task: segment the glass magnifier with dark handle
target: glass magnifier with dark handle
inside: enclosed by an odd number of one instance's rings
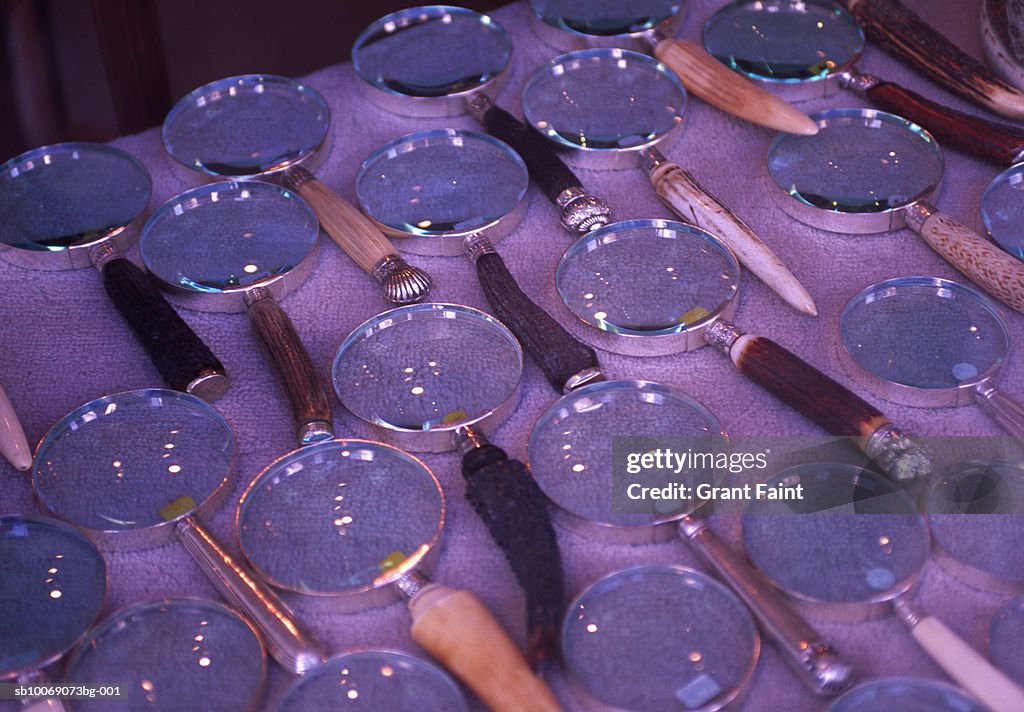
[[[955,148],[1008,166],[1024,156],[1024,130],[947,108],[899,85],[859,71],[856,66],[864,48],[864,33],[856,19],[839,6],[822,0],[799,1],[795,0],[736,0],[714,13],[703,25],[703,43],[708,52],[743,76],[753,80],[773,93],[790,101],[830,96],[842,87],[865,97],[880,109],[901,116],[922,126],[935,136],[943,146]]]
[[[95,266],[101,275],[105,290],[170,388],[195,394],[211,402],[225,393],[229,383],[223,366],[210,349],[166,301],[140,268],[121,254],[137,239],[151,197],[151,178],[138,159],[112,146],[88,143],[67,143],[42,147],[17,156],[0,167],[0,254],[5,260],[22,267],[39,270],[68,270]]]

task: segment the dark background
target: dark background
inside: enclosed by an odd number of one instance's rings
[[[134,133],[160,123],[175,100],[204,83],[235,74],[270,73],[293,77],[348,60],[353,39],[372,21],[388,13],[414,4],[416,0],[382,0],[375,2],[339,0],[217,0],[0,0],[0,25],[3,29],[0,57],[0,163],[30,148],[70,140],[107,141],[119,135]],[[493,0],[462,3],[476,10],[489,11],[504,3]]]

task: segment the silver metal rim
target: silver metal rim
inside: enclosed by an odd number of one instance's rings
[[[512,40],[505,28],[490,16],[460,7],[441,5],[414,7],[387,15],[375,21],[362,32],[353,44],[351,56],[353,68],[361,81],[357,83],[358,90],[369,102],[390,113],[412,117],[427,118],[454,117],[467,113],[469,100],[479,92],[494,100],[501,91],[509,79],[508,65],[512,62]],[[376,85],[373,77],[366,76],[360,69],[358,54],[360,49],[372,35],[389,25],[394,27],[387,32],[432,21],[450,13],[481,20],[481,24],[486,24],[508,48],[509,62],[491,78],[468,90],[430,97],[402,94]]]
[[[979,387],[996,381],[1011,350],[1011,335],[1000,311],[993,302],[979,292],[953,281],[934,277],[914,276],[890,279],[868,286],[848,301],[841,311],[838,322],[838,337],[835,343],[838,357],[848,375],[855,381],[883,399],[899,404],[922,408],[937,408],[956,407],[975,403]],[[906,286],[923,286],[952,291],[975,300],[991,314],[1000,327],[1007,344],[1007,351],[1003,359],[973,378],[964,381],[957,387],[929,389],[904,384],[888,380],[869,371],[854,358],[842,336],[842,325],[849,312],[860,303],[887,291],[899,289]]]
[[[178,101],[165,118],[161,130],[161,135],[165,149],[175,162],[187,169],[192,178],[185,179],[185,183],[194,183],[196,174],[201,175],[204,181],[217,181],[227,179],[238,181],[248,178],[261,178],[274,179],[289,169],[301,165],[312,173],[322,163],[328,152],[331,123],[330,109],[324,98],[310,86],[286,77],[271,75],[250,74],[229,77],[214,81],[197,88]],[[173,152],[169,145],[168,132],[175,119],[198,101],[213,93],[219,93],[230,87],[256,85],[263,84],[284,88],[312,99],[325,114],[324,132],[314,147],[291,160],[283,161],[270,169],[246,175],[224,176],[188,162]]]
[[[481,311],[465,306],[447,303],[427,303],[409,305],[388,310],[368,320],[354,329],[345,339],[336,354],[332,367],[332,379],[336,395],[345,407],[343,416],[358,434],[368,433],[367,438],[376,438],[402,449],[414,452],[446,452],[456,449],[454,441],[455,431],[470,427],[488,436],[510,416],[518,403],[523,379],[523,352],[515,336],[497,319]],[[444,313],[454,314],[456,318],[470,318],[482,323],[511,345],[518,357],[519,370],[515,385],[502,402],[497,404],[489,411],[468,420],[424,430],[415,430],[368,422],[350,411],[334,377],[338,365],[347,355],[347,351],[355,344],[371,337],[384,328],[389,328],[402,323],[434,318]]]
[[[591,48],[619,48],[647,54],[654,53],[649,38],[651,34],[673,37],[682,26],[685,18],[687,3],[681,2],[679,11],[674,15],[649,28],[633,33],[606,36],[588,34],[555,26],[544,19],[534,10],[531,14],[531,25],[537,37],[543,42],[559,51],[566,52]]]
[[[680,96],[679,121],[667,131],[641,144],[624,148],[613,149],[584,147],[567,141],[557,135],[540,130],[531,116],[530,106],[523,100],[522,107],[525,122],[560,150],[559,154],[570,166],[594,169],[636,170],[639,153],[651,148],[668,151],[684,133],[687,114],[687,94],[683,85],[672,70],[647,54],[614,48],[595,48],[575,51],[557,57],[535,71],[526,82],[520,96],[524,96],[530,87],[551,73],[563,73],[565,64],[584,59],[596,58],[601,61],[606,57],[613,59],[623,58],[648,69],[655,74],[663,77],[675,87]]]
[[[556,268],[556,290],[560,295],[559,280],[566,266],[579,253],[594,249],[593,245],[610,234],[635,228],[650,227],[666,230],[704,240],[725,255],[736,278],[737,289],[732,297],[719,305],[706,316],[690,326],[643,332],[622,328],[615,331],[605,329],[585,316],[577,313],[561,297],[559,302],[565,314],[571,315],[570,323],[587,327],[571,330],[592,345],[613,353],[635,356],[661,356],[694,350],[705,345],[704,333],[712,323],[721,320],[730,321],[739,305],[740,279],[741,272],[738,261],[728,246],[715,236],[698,227],[667,220],[630,220],[606,225],[582,236],[564,252]]]
[[[395,601],[407,599],[396,583],[403,573],[411,569],[429,574],[438,558],[447,515],[447,505],[442,487],[433,472],[419,459],[408,453],[383,443],[369,440],[345,439],[331,439],[304,446],[285,454],[265,467],[246,487],[236,507],[235,526],[240,549],[249,565],[258,577],[283,593],[285,598],[299,610],[316,614],[329,613],[354,613],[387,605]],[[341,448],[345,447],[386,451],[409,464],[432,481],[438,492],[441,504],[437,524],[431,539],[406,558],[399,570],[389,574],[382,574],[372,585],[327,592],[306,590],[279,580],[260,567],[245,549],[241,536],[245,506],[255,491],[267,481],[281,476],[281,470],[294,460],[300,459],[317,450]]]
[[[152,276],[169,295],[170,301],[183,307],[200,311],[217,312],[246,312],[246,296],[255,290],[266,289],[275,300],[283,299],[306,280],[317,265],[319,250],[319,222],[313,209],[296,193],[271,183],[254,180],[239,181],[224,181],[203,185],[186,191],[170,199],[154,212],[143,229],[140,241],[140,251],[146,268]],[[289,200],[306,213],[309,221],[316,233],[312,234],[308,251],[299,263],[287,271],[245,286],[228,287],[215,291],[203,291],[163,279],[147,256],[146,245],[157,226],[165,219],[175,219],[175,208],[194,199],[204,198],[212,193],[235,193],[242,190],[251,191],[284,200]]]
[[[959,712],[984,712],[985,708],[971,698],[966,696],[960,689],[946,683],[932,679],[904,677],[889,677],[866,681],[846,692],[829,706],[826,712],[843,712],[848,709],[849,699],[863,693],[862,690],[870,690],[895,685],[903,685],[915,688],[935,689],[957,699],[960,704],[955,709]],[[948,708],[938,712],[952,712],[953,708]],[[969,702],[969,707],[959,706]]]
[[[494,245],[517,228],[526,213],[529,175],[526,165],[516,152],[504,142],[485,134],[457,129],[439,129],[416,132],[400,137],[375,150],[362,164],[354,181],[361,210],[383,234],[391,238],[396,247],[411,254],[434,256],[458,256],[466,254],[466,239],[482,235]],[[365,199],[359,192],[360,183],[365,174],[370,171],[391,152],[403,147],[430,145],[434,143],[450,143],[455,140],[460,140],[466,145],[483,143],[496,147],[521,170],[523,185],[520,198],[510,211],[497,219],[465,229],[442,232],[410,232],[381,223],[368,211]]]
[[[924,205],[937,194],[941,186],[941,180],[928,187],[903,205],[872,213],[853,213],[821,208],[806,203],[790,194],[788,189],[777,182],[769,169],[768,173],[780,206],[785,213],[802,223],[828,231],[850,234],[869,234],[893,231],[904,227],[906,211],[917,204]],[[930,134],[922,128],[898,116],[877,110],[858,108],[838,108],[810,115],[820,129],[827,128],[830,120],[834,118],[857,116],[884,121],[901,126],[921,135],[934,147],[940,161],[944,161],[940,146]],[[769,149],[769,161],[774,148],[781,142],[803,138],[779,132]]]
[[[49,154],[72,151],[110,154],[130,164],[146,178],[147,196],[145,207],[126,224],[117,226],[89,241],[58,250],[30,250],[0,243],[0,255],[5,261],[23,268],[44,271],[60,271],[92,267],[94,251],[102,247],[111,247],[119,253],[125,252],[134,242],[144,221],[152,195],[152,180],[144,165],[136,158],[124,151],[109,145],[84,142],[69,142],[49,145],[37,148],[16,156],[0,166],[0,174],[5,174],[23,164]]]

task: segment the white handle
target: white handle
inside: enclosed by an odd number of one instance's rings
[[[32,463],[32,454],[22,427],[11,403],[2,387],[0,387],[0,451],[7,460],[17,469],[23,471],[30,470]]]
[[[930,616],[919,619],[911,628],[912,636],[921,646],[943,669],[946,673],[962,687],[976,697],[994,712],[1021,712],[1024,708],[1024,690],[1000,671],[938,619]]]

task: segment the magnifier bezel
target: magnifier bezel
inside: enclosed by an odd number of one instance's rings
[[[276,300],[283,299],[306,280],[317,265],[319,246],[319,223],[315,212],[303,198],[288,189],[264,181],[242,180],[210,183],[188,190],[170,199],[154,212],[143,229],[139,247],[142,259],[148,271],[170,295],[174,302],[184,307],[200,311],[221,312],[241,312],[246,310],[246,295],[257,289],[267,289]],[[169,281],[162,276],[163,271],[147,252],[148,242],[157,239],[158,230],[164,223],[178,219],[179,215],[219,199],[220,194],[226,194],[229,198],[249,191],[252,200],[289,201],[310,227],[307,237],[309,244],[307,252],[297,264],[286,271],[243,285],[204,289],[190,287],[179,282]]]
[[[839,5],[815,0],[735,0],[711,15],[703,25],[702,45],[706,51],[731,69],[743,76],[763,86],[777,96],[788,101],[802,101],[832,96],[840,87],[841,75],[854,67],[862,55],[866,38],[860,25],[852,15]],[[815,13],[834,16],[837,21],[845,22],[860,38],[860,46],[853,54],[830,67],[826,64],[821,72],[814,76],[794,78],[776,78],[737,66],[733,58],[724,58],[713,54],[708,46],[709,34],[717,22],[727,22],[731,13],[738,11],[771,13],[775,15],[792,14],[809,15]]]
[[[235,515],[235,530],[238,536],[240,548],[247,562],[258,577],[286,595],[287,599],[298,608],[319,613],[355,613],[387,605],[395,601],[408,599],[396,584],[411,568],[429,574],[438,559],[447,515],[447,506],[443,488],[435,475],[421,460],[397,448],[375,441],[351,439],[331,439],[304,446],[277,459],[266,467],[249,483],[239,500]],[[431,538],[404,559],[401,565],[376,577],[372,584],[335,591],[312,591],[281,581],[262,568],[246,551],[241,533],[247,505],[258,490],[267,483],[302,474],[288,472],[292,463],[317,455],[326,450],[370,450],[407,463],[409,467],[429,479],[437,490],[440,506],[437,516],[437,523]]]
[[[357,82],[358,89],[369,102],[390,113],[419,118],[460,116],[468,111],[468,105],[473,96],[480,93],[494,100],[508,81],[513,48],[511,36],[504,27],[490,16],[460,7],[444,5],[426,5],[406,9],[386,15],[370,24],[357,38],[353,44],[351,54],[352,64],[357,76],[361,81]],[[489,29],[505,48],[506,58],[503,67],[492,76],[472,88],[439,96],[419,96],[403,93],[381,86],[360,67],[359,53],[362,47],[382,34],[387,35],[455,15],[472,20]]]
[[[127,619],[135,616],[151,614],[166,609],[179,609],[186,610],[191,607],[200,610],[205,608],[240,624],[251,633],[260,651],[261,668],[259,680],[247,705],[241,710],[251,711],[256,709],[262,697],[266,682],[267,668],[266,649],[262,639],[250,620],[227,606],[215,601],[192,597],[177,597],[146,601],[125,607],[115,612],[89,631],[87,636],[68,661],[65,674],[65,680],[71,682],[71,674],[79,660],[89,655],[98,640],[109,633],[118,631],[133,623]],[[154,641],[158,645],[162,644],[158,641]]]
[[[486,134],[456,129],[436,129],[407,134],[391,141],[377,149],[364,160],[355,178],[355,188],[361,210],[381,232],[393,239],[404,252],[422,255],[459,256],[465,254],[466,239],[483,234],[493,245],[516,229],[526,213],[529,173],[521,157],[507,144]],[[381,222],[369,210],[362,183],[370,173],[389,160],[389,156],[428,148],[434,145],[451,145],[470,152],[474,146],[488,146],[497,150],[521,171],[522,184],[516,204],[502,216],[473,226],[447,231],[424,229],[408,231]],[[452,177],[436,174],[425,176],[426,180],[448,179]]]
[[[197,174],[206,182],[227,180],[236,181],[259,178],[278,179],[291,168],[301,166],[313,173],[322,163],[328,154],[331,122],[331,113],[326,101],[315,89],[303,83],[286,77],[268,74],[246,74],[228,77],[205,84],[195,89],[178,101],[168,114],[161,127],[161,137],[166,151],[174,160],[174,166],[187,169],[187,173],[178,173],[185,183],[194,183]],[[236,95],[239,88],[256,93],[265,92],[268,87],[273,91],[282,91],[312,102],[323,115],[323,131],[314,147],[301,151],[298,155],[280,160],[274,165],[261,171],[225,174],[215,172],[204,165],[182,156],[172,148],[169,133],[176,120],[195,106],[206,106]]]
[[[31,662],[9,669],[0,669],[0,680],[20,680],[24,676],[31,675],[58,661],[69,651],[77,647],[83,640],[102,612],[109,590],[109,578],[105,560],[92,541],[79,529],[61,520],[27,514],[0,515],[0,527],[10,526],[12,522],[37,526],[43,526],[60,531],[64,535],[79,541],[93,552],[98,562],[102,578],[103,592],[91,619],[62,649],[43,653]],[[11,576],[10,569],[5,567],[4,576]]]
[[[902,686],[919,690],[935,690],[956,699],[956,707],[948,707],[943,710],[935,710],[931,712],[987,712],[988,709],[967,695],[958,688],[938,680],[921,678],[901,677],[878,678],[864,682],[836,699],[825,712],[849,712],[851,699],[868,694],[880,688],[884,692],[885,687]],[[880,708],[876,706],[861,707],[861,712],[894,712],[888,707]],[[867,700],[877,706],[877,699]]]
[[[839,358],[846,372],[856,381],[883,399],[899,404],[922,408],[936,408],[955,407],[976,403],[976,391],[979,386],[996,380],[1012,349],[1012,336],[1000,311],[992,301],[980,293],[954,281],[933,277],[912,276],[889,279],[869,286],[850,299],[843,308],[838,319],[838,337],[835,343]],[[959,386],[943,388],[931,388],[911,386],[886,379],[873,373],[860,364],[850,351],[843,337],[843,323],[853,309],[864,303],[891,296],[902,287],[923,287],[935,290],[937,297],[944,291],[966,300],[972,300],[987,311],[999,326],[1006,344],[1006,352],[1000,360],[976,376],[962,381]]]
[[[556,24],[546,19],[538,9],[536,0],[531,0],[531,26],[538,39],[559,51],[566,52],[591,48],[619,48],[649,54],[653,52],[652,36],[673,37],[682,26],[685,18],[687,3],[681,1],[674,3],[679,6],[675,13],[634,32],[610,35],[589,34],[571,28],[562,22]]]
[[[376,437],[403,450],[418,452],[447,452],[456,448],[453,439],[457,431],[470,427],[474,430],[488,436],[508,418],[518,404],[523,380],[523,351],[515,336],[496,318],[471,307],[448,303],[421,303],[394,308],[371,318],[354,329],[345,339],[338,349],[332,365],[332,383],[337,397],[345,407],[342,416],[353,431],[364,435],[369,439]],[[445,423],[427,430],[402,428],[389,423],[371,422],[350,411],[338,381],[338,366],[355,344],[371,338],[383,330],[416,321],[439,318],[472,319],[491,330],[509,345],[517,358],[518,368],[515,385],[502,402],[483,413],[454,423]]]
[[[734,604],[735,611],[745,622],[753,636],[753,645],[749,664],[742,678],[725,698],[715,700],[698,708],[686,708],[694,712],[716,712],[743,698],[749,690],[749,684],[757,667],[761,650],[761,636],[757,625],[740,599],[727,587],[705,574],[687,567],[667,565],[642,565],[614,571],[587,585],[568,605],[560,631],[562,642],[571,638],[569,628],[575,619],[578,610],[585,609],[587,596],[600,595],[600,589],[616,585],[620,580],[657,575],[668,575],[694,582],[714,591]],[[567,645],[563,642],[563,665],[570,688],[576,698],[588,704],[586,709],[613,712],[628,712],[617,707],[613,707],[594,696],[580,676],[573,668],[572,654]]]
[[[712,430],[707,433],[708,437],[718,437],[728,443],[728,437],[718,418],[701,403],[691,396],[660,383],[640,380],[609,380],[593,382],[572,391],[551,405],[539,416],[530,433],[528,445],[531,467],[534,471],[543,473],[543,467],[533,455],[537,450],[536,441],[554,421],[561,422],[560,415],[581,401],[602,400],[621,392],[648,397],[656,397],[681,402],[707,421]],[[592,519],[575,512],[566,504],[551,496],[544,486],[546,478],[535,475],[534,479],[551,505],[552,519],[562,527],[580,536],[610,544],[634,546],[676,540],[679,522],[702,507],[706,501],[693,499],[689,508],[654,518],[648,524],[628,525]],[[586,408],[576,411],[586,413]]]
[[[199,398],[187,393],[165,389],[139,389],[113,394],[92,400],[76,408],[62,418],[48,431],[37,447],[33,464],[32,479],[36,500],[43,511],[54,518],[73,525],[100,548],[107,551],[131,551],[155,548],[176,540],[178,524],[189,517],[203,520],[217,511],[228,498],[230,485],[236,471],[238,459],[237,443],[233,432],[225,418],[214,408]],[[89,528],[74,522],[68,522],[60,513],[50,509],[44,494],[40,492],[37,480],[37,472],[49,444],[67,430],[70,423],[80,418],[83,414],[97,410],[103,403],[108,406],[129,398],[142,400],[159,398],[180,401],[201,412],[224,430],[229,439],[231,454],[229,468],[204,501],[196,502],[196,507],[171,519],[148,526],[129,529],[107,530]]]
[[[575,332],[584,340],[599,348],[614,353],[636,356],[661,356],[694,350],[705,345],[704,333],[709,326],[720,319],[730,320],[738,307],[741,277],[739,263],[732,251],[717,237],[698,227],[668,220],[632,220],[609,224],[583,235],[565,251],[556,268],[556,290],[560,297],[560,302]],[[659,239],[670,239],[661,235],[672,233],[672,239],[699,239],[718,251],[728,264],[734,277],[735,288],[731,297],[718,305],[705,316],[690,325],[683,324],[661,329],[643,331],[597,323],[574,310],[563,295],[562,275],[575,257],[601,248],[601,243],[616,241],[618,233],[652,229],[659,231]]]
[[[998,210],[998,205],[992,209],[988,207],[994,199],[995,192],[1006,183],[1013,185],[1024,182],[1024,161],[1013,165],[1003,171],[992,180],[985,190],[981,198],[979,207],[983,222],[990,237],[1007,252],[1024,261],[1024,235],[1020,234],[1023,226],[1017,225],[1018,233],[1011,235],[1000,235],[1002,230],[993,230],[993,219],[991,215]],[[1024,191],[1024,184],[1019,188]],[[1023,192],[1020,197],[1024,197]]]
[[[771,171],[772,156],[780,144],[789,141],[814,140],[814,136],[805,137],[779,132],[769,147],[767,165],[770,184],[783,211],[801,223],[827,231],[850,234],[868,234],[888,232],[905,227],[907,210],[936,196],[941,186],[944,169],[944,158],[941,147],[930,133],[920,126],[893,114],[873,109],[859,108],[838,108],[816,113],[810,116],[820,130],[828,130],[830,123],[852,119],[859,119],[863,122],[886,123],[917,135],[930,147],[939,163],[939,180],[923,189],[900,205],[873,212],[846,212],[839,210],[830,210],[812,205],[793,195],[788,188],[780,184]]]
[[[0,255],[6,261],[19,267],[44,271],[60,271],[93,267],[93,254],[102,245],[112,245],[119,253],[127,250],[137,237],[147,212],[152,195],[152,180],[147,170],[138,159],[124,151],[109,145],[84,142],[68,142],[43,146],[23,153],[9,160],[0,167],[0,176],[19,175],[42,166],[50,166],[55,162],[54,157],[64,154],[96,154],[114,158],[125,162],[126,168],[137,172],[145,181],[145,200],[141,209],[130,221],[99,234],[87,241],[56,249],[26,249],[0,242]]]
[[[774,573],[762,567],[760,562],[750,554],[749,531],[746,525],[747,518],[753,516],[769,516],[746,511],[743,516],[744,523],[742,537],[747,557],[772,585],[814,617],[834,622],[858,622],[881,619],[891,615],[894,601],[913,589],[922,577],[928,554],[931,550],[931,537],[924,516],[917,512],[915,504],[906,493],[889,480],[860,466],[844,463],[809,463],[795,466],[773,476],[767,483],[767,488],[775,488],[783,484],[793,486],[801,483],[801,479],[804,475],[819,477],[824,474],[831,478],[840,478],[845,486],[856,487],[860,481],[867,481],[890,488],[885,496],[898,496],[906,500],[907,512],[890,515],[915,519],[924,539],[924,560],[922,566],[888,588],[865,599],[841,602],[821,599],[799,591],[792,591],[776,580]],[[873,516],[853,513],[835,515],[838,516]],[[804,516],[796,513],[786,516]]]
[[[615,48],[599,48],[575,51],[558,56],[535,71],[527,81],[521,93],[524,121],[559,149],[559,154],[569,165],[597,169],[636,169],[638,154],[653,146],[666,151],[683,135],[688,97],[684,87],[675,73],[659,61],[646,54]],[[530,93],[540,91],[544,83],[554,77],[564,77],[584,67],[599,64],[626,71],[628,65],[644,72],[640,80],[667,81],[679,94],[679,104],[675,112],[676,122],[670,129],[640,143],[618,148],[592,148],[568,141],[549,127],[543,129],[539,126],[545,122],[530,105]],[[644,87],[635,83],[630,87],[635,89],[637,96],[644,96]]]

